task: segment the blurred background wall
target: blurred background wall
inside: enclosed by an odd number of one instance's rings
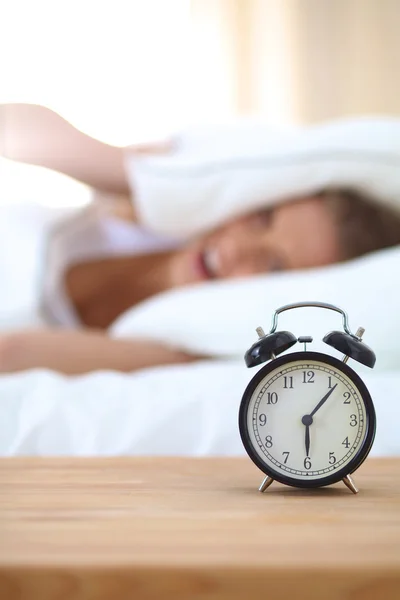
[[[217,2],[197,0],[192,7],[200,11],[209,6],[209,20],[217,4],[223,5],[227,16],[220,28],[226,32],[230,28],[232,37],[231,50],[237,49],[233,59],[236,63],[236,105],[238,111],[259,114],[272,122],[289,123],[311,123],[339,117],[362,114],[400,114],[400,85],[397,75],[400,65],[400,2],[396,0],[242,0]]]
[[[83,131],[106,142],[122,145],[160,136],[193,123],[220,121],[243,115],[258,115],[273,125],[288,126],[362,114],[399,115],[400,111],[400,4],[399,0],[3,0],[0,4],[0,102],[26,102],[43,104],[57,111]],[[34,201],[46,204],[80,204],[88,191],[63,177],[0,159],[0,203]]]

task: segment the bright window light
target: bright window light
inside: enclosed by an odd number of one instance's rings
[[[0,29],[0,103],[22,102],[42,104],[58,112],[77,127],[90,135],[112,144],[124,145],[159,136],[178,128],[193,118],[193,108],[188,100],[191,49],[190,34],[190,0],[41,0],[6,0],[2,3]],[[63,176],[51,174],[44,169],[12,164],[0,157],[0,203],[21,202],[36,202],[53,205],[80,204],[87,200],[88,190]]]

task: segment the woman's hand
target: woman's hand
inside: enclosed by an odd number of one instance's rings
[[[128,192],[122,194],[115,192],[111,194],[106,190],[97,188],[94,198],[94,202],[100,204],[105,205],[112,214],[119,219],[138,223],[140,220],[135,207],[135,190],[130,188]],[[127,156],[140,157],[153,156],[158,155],[167,154],[173,151],[175,144],[174,140],[170,139],[163,142],[155,143],[131,145],[119,150],[126,155],[122,158],[123,162]]]
[[[127,339],[115,339],[108,337],[105,333],[88,330],[79,331],[59,330],[34,330],[29,331],[10,333],[0,336],[0,373],[11,373],[31,369],[48,369],[71,375],[77,375],[99,370],[111,370],[125,372],[129,372],[145,368],[167,365],[188,363],[208,358],[204,356],[191,354],[155,341]]]

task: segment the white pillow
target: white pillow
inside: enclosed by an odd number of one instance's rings
[[[317,269],[253,277],[247,279],[215,282],[175,290],[158,296],[124,313],[111,327],[110,332],[115,337],[145,337],[177,345],[192,351],[223,357],[240,357],[257,338],[255,327],[260,326],[269,331],[273,311],[284,304],[307,300],[323,301],[339,305],[348,313],[351,331],[355,332],[360,325],[367,329],[363,340],[377,353],[377,369],[400,369],[400,320],[398,316],[400,301],[400,247],[377,252],[350,262]],[[337,353],[320,341],[329,330],[342,330],[341,316],[331,311],[307,308],[286,312],[279,316],[278,329],[293,331],[296,336],[314,335],[313,348],[323,351]],[[299,346],[294,346],[293,351],[299,350]]]
[[[239,122],[229,127],[212,127],[197,131],[186,131],[179,136],[174,151],[167,155],[140,157],[127,153],[126,158],[127,174],[132,187],[135,204],[144,224],[157,231],[175,236],[187,236],[212,228],[235,215],[296,197],[314,193],[328,187],[350,187],[368,196],[378,203],[386,203],[400,211],[400,118],[367,118],[341,120],[279,132],[272,130],[262,122]]]

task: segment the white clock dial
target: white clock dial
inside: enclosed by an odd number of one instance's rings
[[[313,359],[307,360],[307,352],[304,359],[285,363],[267,373],[252,392],[247,408],[246,422],[249,441],[259,459],[268,468],[284,477],[299,480],[313,480],[325,478],[345,468],[357,455],[364,444],[368,427],[368,418],[362,394],[352,379],[338,367],[325,362]]]

